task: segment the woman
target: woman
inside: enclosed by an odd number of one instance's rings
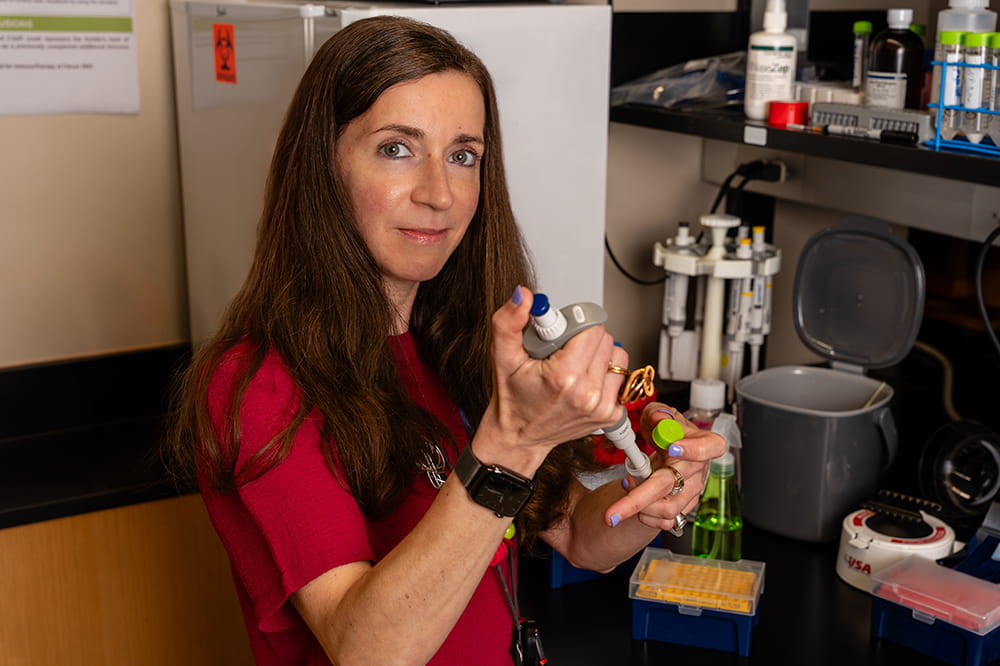
[[[520,343],[531,305],[530,272],[504,182],[495,92],[481,61],[442,30],[401,18],[378,17],[350,24],[322,46],[301,80],[276,145],[252,269],[217,335],[200,350],[179,388],[175,454],[194,465],[209,514],[229,555],[255,658],[263,664],[509,664],[513,622],[508,605],[513,558],[503,557],[514,512],[521,541],[541,538],[577,565],[606,571],[635,553],[697,501],[707,461],[723,453],[722,439],[686,425],[685,460],[663,459],[693,480],[676,496],[673,472],[659,469],[639,487],[614,482],[589,492],[574,477],[593,462],[585,435],[617,420],[622,377],[608,372],[609,364],[627,367],[627,355],[601,326],[586,329],[545,361],[530,360]],[[488,464],[513,485],[508,491],[477,487]],[[665,414],[653,404],[642,417],[645,435]]]

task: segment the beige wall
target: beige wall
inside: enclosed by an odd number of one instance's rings
[[[140,113],[136,115],[86,115],[0,116],[0,180],[5,186],[0,208],[0,313],[0,368],[184,341],[187,333],[168,16],[166,0],[136,0],[136,24],[140,70]]]
[[[0,211],[0,308],[5,322],[0,328],[0,368],[186,341],[187,321],[167,0],[136,1],[142,111],[137,115],[0,116],[0,181],[6,185]],[[701,139],[612,123],[609,132],[608,236],[621,262],[646,279],[658,275],[651,258],[653,243],[672,234],[679,219],[693,222],[710,207],[717,184],[702,181]],[[605,301],[613,332],[631,351],[635,363],[654,363],[663,288],[633,285],[605,259]],[[825,211],[799,202],[792,220],[783,219],[790,204],[779,205],[776,241],[827,218]],[[811,0],[812,9],[870,8],[874,1]],[[686,0],[656,0],[666,10],[683,10]],[[786,266],[794,265],[795,253],[786,248]],[[794,350],[798,342],[793,335],[790,344],[771,347]],[[929,11],[927,1],[915,6],[921,14]]]
[[[696,137],[616,123],[611,123],[609,137],[607,237],[617,259],[633,276],[648,280],[663,277],[663,270],[653,265],[653,245],[675,234],[678,221],[689,221],[694,229],[699,217],[710,209],[717,188],[701,180],[702,140]],[[656,365],[658,339],[662,309],[663,285],[641,286],[625,278],[605,255],[604,265],[605,277],[604,305],[609,315],[609,329],[629,353],[631,366]]]
[[[677,221],[689,221],[697,234],[699,217],[709,211],[717,191],[718,183],[702,179],[704,151],[703,139],[686,135],[612,123],[609,137],[608,238],[617,258],[636,278],[653,279],[663,274],[653,263],[653,246],[676,233]],[[782,269],[775,279],[772,331],[768,339],[766,366],[816,362],[820,359],[803,346],[794,329],[791,306],[795,265],[801,248],[813,233],[838,221],[845,213],[801,203],[779,200],[776,204],[773,242],[782,252]],[[630,364],[634,367],[657,364],[658,342],[662,309],[663,285],[643,286],[626,279],[606,256],[604,304],[609,316],[608,328],[630,353]]]

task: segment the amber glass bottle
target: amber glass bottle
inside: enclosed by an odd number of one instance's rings
[[[891,9],[887,11],[888,27],[873,38],[870,48],[869,71],[866,83],[866,103],[872,106],[922,109],[923,61],[924,46],[919,36],[909,30],[913,12],[909,9]]]

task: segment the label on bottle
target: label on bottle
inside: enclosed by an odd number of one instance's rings
[[[749,50],[747,68],[747,88],[753,98],[758,101],[786,100],[791,98],[795,64],[795,50],[793,46],[752,45]]]
[[[905,105],[907,86],[907,75],[903,73],[897,73],[869,71],[867,77],[865,98],[868,105],[876,107],[903,109]]]

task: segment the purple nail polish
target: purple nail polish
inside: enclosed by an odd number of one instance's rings
[[[683,448],[676,444],[671,444],[667,450],[668,455],[672,457],[680,457],[683,453]]]
[[[611,527],[615,527],[619,524],[621,520],[619,514],[615,514],[611,516]]]
[[[623,478],[621,481],[621,486],[622,484],[623,489],[628,490],[629,488],[629,484],[627,479]]]
[[[675,419],[675,413],[672,411],[668,409],[659,409],[654,411],[659,412],[667,414],[670,418]]]
[[[521,305],[523,297],[521,285],[516,286],[512,296],[511,301],[516,305]]]

